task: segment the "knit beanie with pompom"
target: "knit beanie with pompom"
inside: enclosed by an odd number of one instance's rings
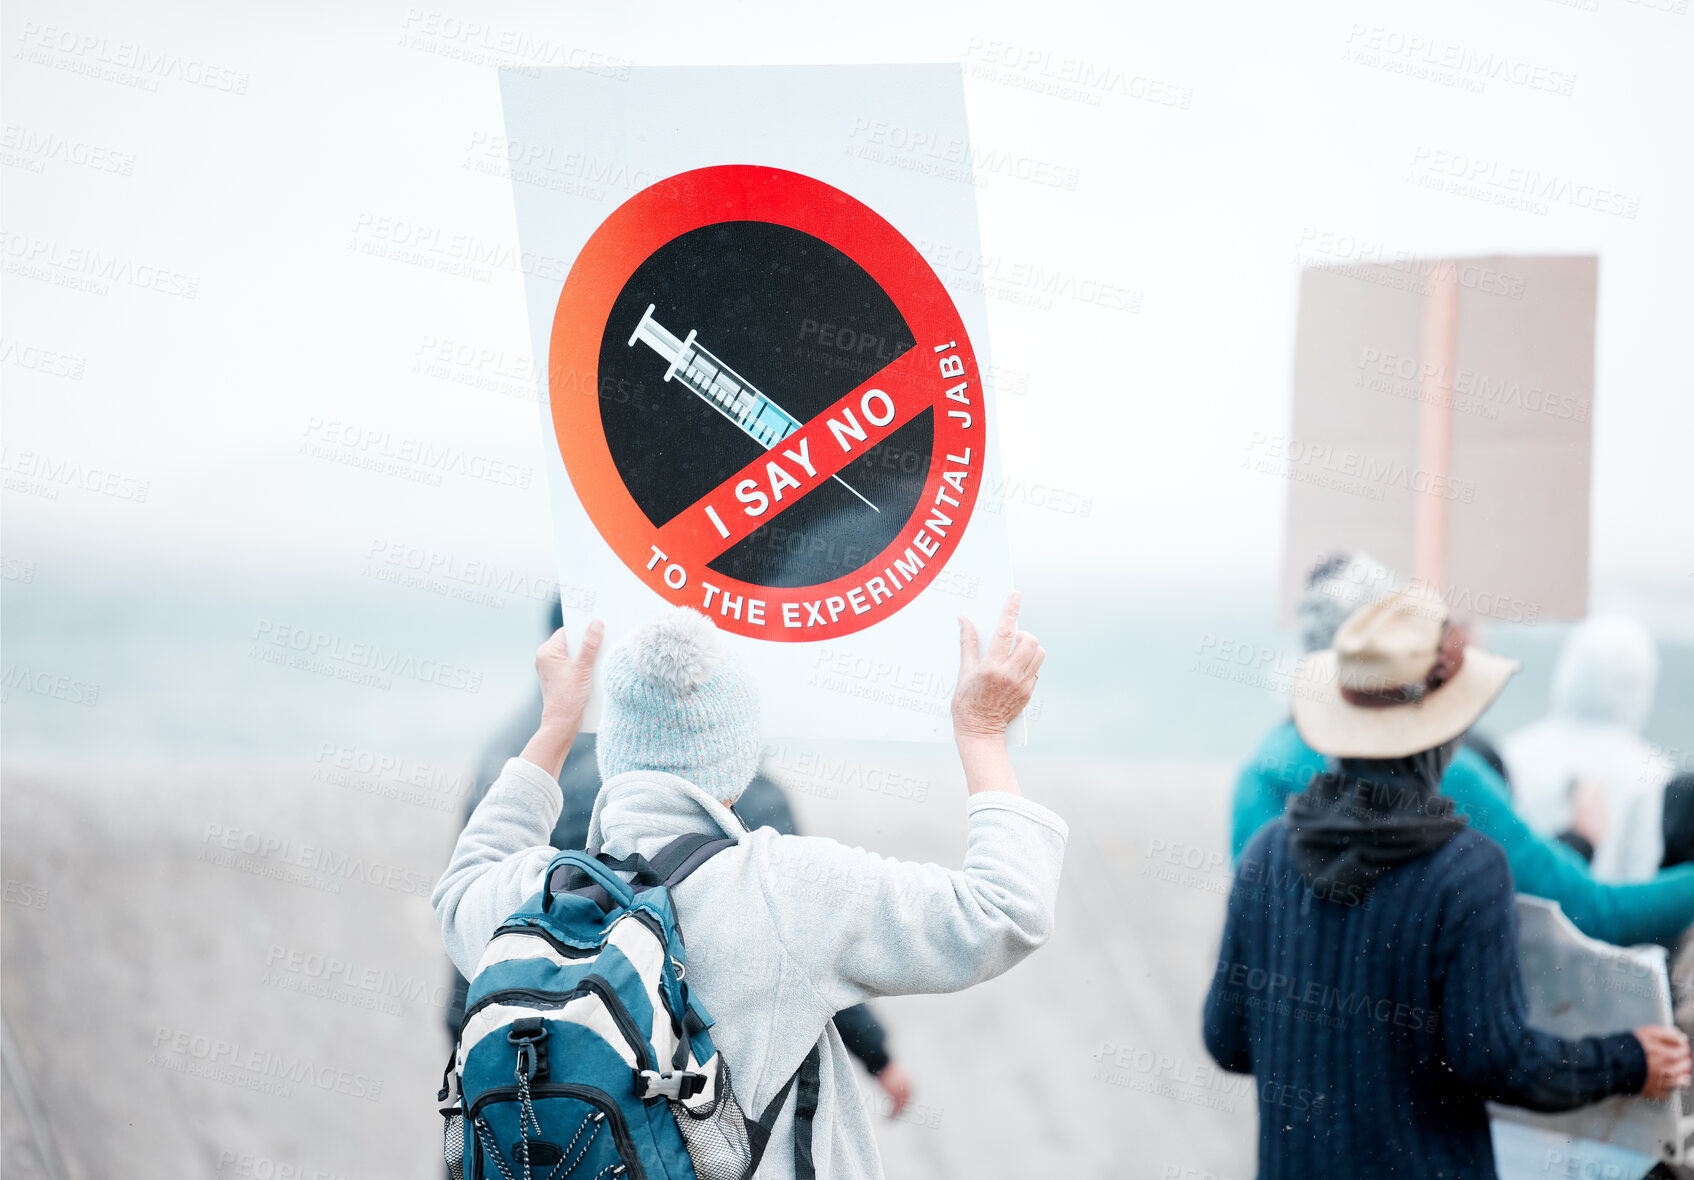
[[[1390,570],[1363,552],[1341,552],[1328,557],[1312,569],[1296,607],[1296,620],[1303,650],[1310,653],[1331,648],[1337,629],[1356,611],[1377,601],[1397,589],[1395,577]]]
[[[687,779],[721,802],[733,804],[753,779],[759,763],[761,745],[757,695],[746,665],[724,650],[712,621],[695,610],[678,606],[639,630],[610,654],[604,670],[605,705],[596,744],[598,763],[603,780],[631,771],[662,771]]]

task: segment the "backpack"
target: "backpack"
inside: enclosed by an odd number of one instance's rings
[[[552,860],[541,892],[496,930],[471,981],[457,1047],[443,1077],[444,1152],[452,1180],[747,1180],[756,1169],[790,1089],[798,1088],[795,1111],[795,1172],[798,1180],[812,1180],[811,1125],[818,1101],[820,1053],[817,1045],[756,1120],[746,1116],[734,1095],[730,1072],[708,1035],[713,1021],[687,987],[684,943],[669,891],[717,852],[736,844],[732,838],[690,834],[674,839],[651,860],[566,850]]]

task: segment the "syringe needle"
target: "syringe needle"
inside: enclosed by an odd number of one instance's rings
[[[840,484],[874,511],[880,513],[880,509],[850,485],[837,474],[831,477]]]
[[[801,424],[772,400],[697,343],[695,330],[680,340],[652,318],[656,305],[649,304],[628,341],[630,347],[642,340],[670,364],[663,380],[677,380],[768,451],[801,428]],[[880,514],[880,509],[838,475],[831,476],[869,508]],[[708,362],[697,369],[696,360]]]

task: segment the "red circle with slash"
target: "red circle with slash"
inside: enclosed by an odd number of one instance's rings
[[[665,600],[702,610],[723,630],[774,642],[807,642],[834,638],[870,627],[903,609],[934,579],[956,550],[972,515],[984,475],[986,414],[976,359],[962,320],[940,279],[915,247],[876,212],[840,190],[803,174],[762,166],[725,165],[679,173],[638,193],[612,213],[588,240],[567,277],[555,312],[549,350],[549,391],[555,434],[573,488],[601,536],[629,569]],[[754,516],[757,501],[736,492],[766,484],[768,458],[758,458],[662,525],[654,525],[630,493],[608,447],[599,397],[579,394],[600,389],[598,358],[615,302],[636,269],[668,242],[704,226],[740,221],[766,221],[811,235],[843,253],[866,272],[896,306],[917,343],[766,452],[794,451],[807,457],[806,469],[783,463],[791,506],[926,409],[933,409],[934,442],[927,481],[908,520],[891,543],[852,573],[813,586],[768,587],[717,574],[707,563],[781,514],[773,503]]]

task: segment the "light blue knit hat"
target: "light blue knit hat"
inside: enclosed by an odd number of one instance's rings
[[[761,753],[758,699],[748,668],[721,646],[717,630],[706,615],[678,606],[639,630],[610,654],[604,669],[605,704],[596,747],[602,779],[637,770],[662,771],[687,779],[720,801],[732,804],[755,777]]]

